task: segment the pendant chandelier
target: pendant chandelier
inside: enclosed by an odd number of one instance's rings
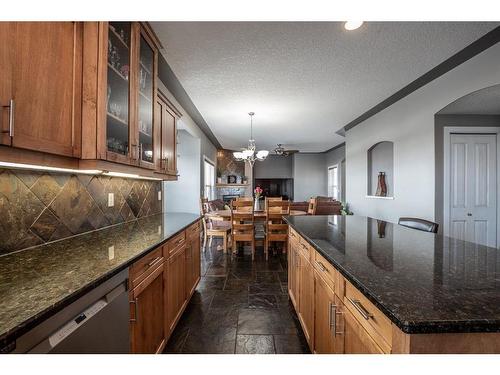
[[[261,161],[265,160],[270,152],[266,150],[261,150],[256,152],[256,148],[255,141],[253,138],[253,120],[254,112],[249,112],[250,118],[251,128],[250,139],[247,148],[241,151],[237,152],[233,152],[234,158],[239,161],[245,161],[249,163],[252,168],[256,160]]]

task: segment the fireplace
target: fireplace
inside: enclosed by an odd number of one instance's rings
[[[226,194],[228,195],[223,195],[222,198],[225,203],[228,204],[233,200],[241,196],[239,195],[241,194]]]

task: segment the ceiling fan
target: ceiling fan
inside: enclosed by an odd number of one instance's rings
[[[296,150],[288,150],[284,148],[282,144],[277,144],[277,146],[274,150],[275,154],[279,156],[285,156],[285,157],[298,152],[300,151]]]

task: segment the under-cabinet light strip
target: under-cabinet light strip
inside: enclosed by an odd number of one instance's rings
[[[20,169],[27,170],[35,170],[57,172],[72,173],[76,174],[97,175],[104,175],[114,177],[118,177],[138,179],[149,180],[161,181],[163,179],[151,177],[146,177],[135,174],[98,170],[88,169],[90,170],[80,169],[62,168],[46,166],[30,164],[16,163],[6,162],[0,161],[0,168]]]

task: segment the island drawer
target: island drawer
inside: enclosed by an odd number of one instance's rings
[[[147,254],[138,260],[130,267],[129,274],[129,279],[131,283],[131,288],[135,287],[142,281],[153,271],[161,264],[162,264],[164,259],[163,254],[163,250],[162,246],[161,246]]]
[[[390,320],[371,302],[357,289],[350,283],[346,281],[345,289],[344,304],[380,347],[386,352],[390,352],[392,344],[392,328]]]
[[[196,222],[196,223],[192,225],[187,229],[186,230],[186,237],[191,238],[199,236],[200,232],[200,222]]]
[[[313,252],[314,256],[313,263],[314,268],[318,271],[318,273],[324,280],[329,286],[333,290],[335,290],[335,286],[336,274],[337,272],[333,266],[322,256],[316,251]]]
[[[300,237],[296,231],[290,227],[289,228],[289,232],[290,240],[294,241],[298,243],[299,241],[299,237]]]
[[[183,231],[171,239],[168,243],[168,254],[171,255],[180,247],[185,243],[186,237],[186,233],[187,232]]]
[[[312,254],[314,250],[312,248],[306,241],[301,238],[298,245],[300,253],[301,253],[310,263],[313,257]]]

